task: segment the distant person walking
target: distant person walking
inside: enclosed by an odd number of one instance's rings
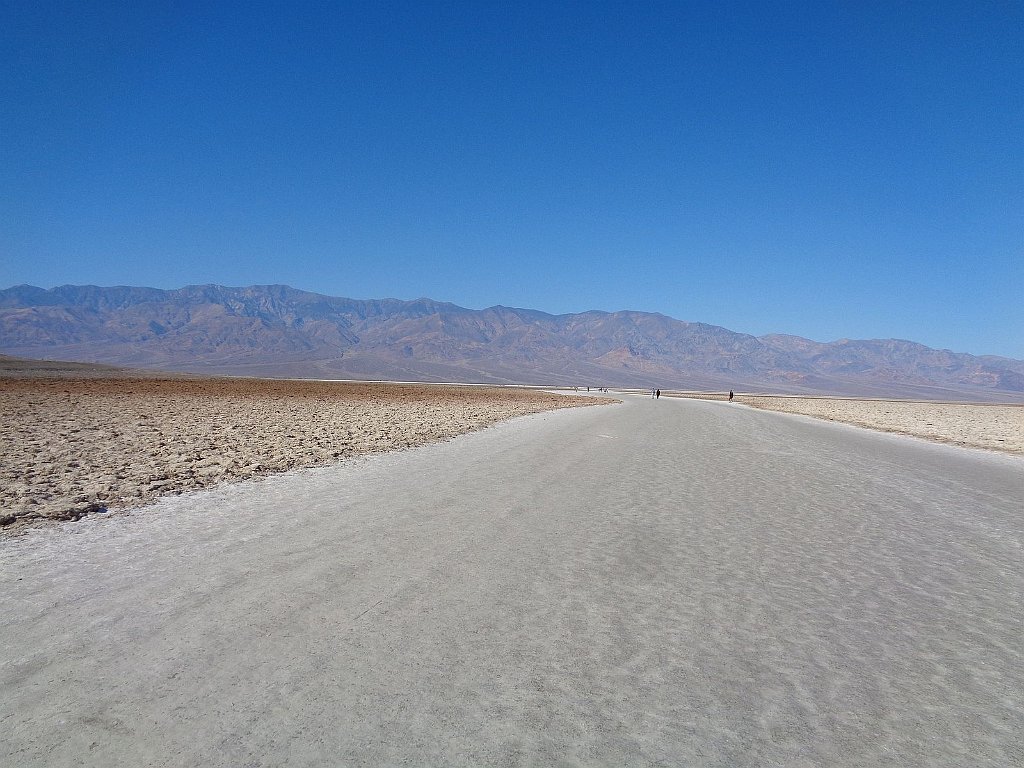
[[[656,399],[660,399],[660,389],[657,389],[656,392]]]
[[[731,390],[729,391],[728,400],[731,402],[733,400],[734,396],[734,392]]]

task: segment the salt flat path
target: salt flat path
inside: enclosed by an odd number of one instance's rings
[[[723,403],[627,397],[622,404],[528,416],[451,442],[176,498],[128,516],[86,521],[0,544],[0,766],[627,765],[804,766],[1020,766],[1024,755],[1024,461]]]

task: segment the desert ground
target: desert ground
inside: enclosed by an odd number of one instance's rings
[[[959,446],[995,450],[1019,455],[1024,453],[1024,405],[956,402],[941,402],[801,396],[755,395],[740,393],[735,396],[734,403],[766,410],[809,416],[892,433],[908,435]],[[668,396],[698,399],[724,400],[728,397],[720,393],[662,393]]]
[[[0,534],[11,534],[41,521],[78,519],[88,514],[138,507],[161,496],[294,469],[324,465],[358,455],[400,449],[448,438],[516,416],[557,408],[596,403],[600,400],[512,388],[214,378],[149,373],[94,365],[4,360],[0,370],[0,440],[4,446],[0,472]],[[1024,405],[919,402],[888,400],[756,395],[740,393],[734,404],[813,417],[964,446],[1024,455]],[[669,396],[722,400],[719,393],[664,393]]]
[[[0,531],[10,533],[44,520],[77,519],[87,514],[142,505],[158,497],[225,482],[336,462],[356,455],[393,450],[442,440],[516,416],[572,406],[595,404],[596,400],[513,388],[505,388],[144,376],[112,369],[63,367],[47,370],[18,368],[0,379],[0,446]]]
[[[0,764],[30,768],[142,765],[155,767],[589,765],[876,768],[1002,768],[1024,764],[1024,521],[1020,504],[1024,458],[907,438],[818,419],[714,402],[624,395],[616,407],[562,409],[514,419],[447,441],[161,498],[140,514],[88,517],[0,540]]]

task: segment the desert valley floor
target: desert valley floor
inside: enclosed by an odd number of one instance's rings
[[[611,406],[547,410],[444,441],[165,497],[127,514],[90,515],[78,522],[54,523],[0,540],[0,640],[3,644],[0,763],[29,766],[139,764],[162,766],[398,765],[621,765],[1008,766],[1024,757],[1023,458],[1012,453],[964,448],[729,403],[626,394]]]
[[[46,520],[76,519],[91,513],[136,507],[168,494],[295,469],[330,464],[358,455],[393,450],[445,439],[519,415],[553,409],[612,401],[517,388],[221,378],[140,376],[137,372],[112,373],[84,367],[68,370],[17,370],[0,377],[0,409],[6,416],[0,426],[4,455],[0,470],[0,535]],[[945,403],[742,395],[733,404],[806,415],[971,447],[1024,454],[1024,405]],[[688,398],[723,399],[723,394],[674,393]]]

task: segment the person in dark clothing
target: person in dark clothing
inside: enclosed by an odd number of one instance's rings
[[[660,389],[657,389],[656,392],[656,399],[660,398]]]
[[[734,392],[731,390],[730,389],[728,397],[729,401],[732,401],[734,397]]]

